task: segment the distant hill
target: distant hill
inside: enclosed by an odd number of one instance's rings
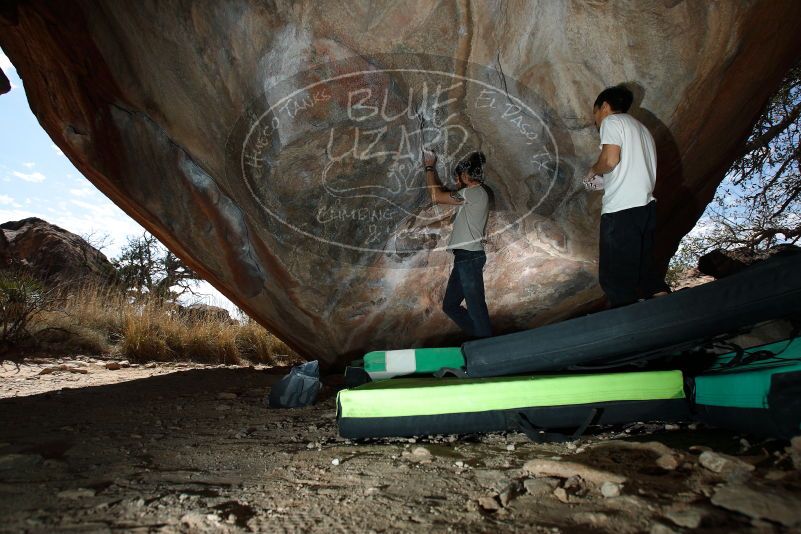
[[[27,268],[34,276],[48,283],[60,283],[69,284],[92,283],[109,284],[114,280],[115,269],[106,256],[79,236],[41,219],[33,217],[17,221],[11,221],[0,224],[0,264],[3,268],[18,267]]]

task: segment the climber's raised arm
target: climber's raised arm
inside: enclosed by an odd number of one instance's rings
[[[429,151],[423,151],[423,160],[425,167],[426,186],[429,192],[431,199],[434,204],[440,204],[461,205],[463,201],[457,192],[446,191],[439,180],[435,165],[437,160],[436,154]]]

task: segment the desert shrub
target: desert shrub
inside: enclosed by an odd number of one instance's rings
[[[54,312],[46,312],[37,317],[30,327],[31,336],[35,343],[35,350],[56,354],[99,354],[109,352],[112,346],[109,342],[105,333],[95,328],[77,323],[69,316],[59,311]]]
[[[166,335],[165,329],[162,324],[149,324],[149,322],[131,317],[124,322],[122,335],[118,347],[120,354],[133,361],[168,361],[177,360],[180,355],[173,351],[168,342],[169,336]]]
[[[185,351],[189,359],[196,361],[230,364],[241,364],[242,360],[236,342],[236,326],[211,319],[207,319],[199,322],[195,322],[192,328],[187,328],[184,341],[185,345]]]
[[[64,300],[64,314],[69,317],[71,323],[96,332],[104,337],[109,344],[117,343],[121,338],[126,314],[130,305],[125,295],[119,288],[92,284],[88,284],[77,289],[71,290]]]
[[[262,363],[280,365],[286,365],[300,362],[301,358],[283,342],[256,322],[248,318],[244,318],[237,330],[236,342],[240,353],[242,357],[254,363]]]
[[[32,326],[37,317],[54,306],[55,295],[53,290],[47,288],[38,280],[31,275],[19,269],[0,270],[0,360],[5,355],[18,352],[31,347],[35,341],[32,335]]]
[[[118,287],[91,284],[78,287],[47,287],[23,272],[1,272],[0,277],[0,351],[14,349],[37,350],[57,354],[87,354],[116,353],[132,361],[173,361],[188,360],[206,363],[239,364],[244,362],[284,365],[301,360],[285,344],[257,323],[247,318],[240,321],[225,320],[212,314],[193,316],[179,313],[176,305],[163,299],[146,297],[133,299]]]
[[[207,363],[238,364],[248,361],[253,363],[280,364],[300,360],[298,356],[272,334],[252,320],[246,320],[242,322],[222,320],[210,315],[199,319],[175,312],[174,307],[155,298],[127,307],[119,347],[120,354],[132,361],[164,361],[189,360]]]

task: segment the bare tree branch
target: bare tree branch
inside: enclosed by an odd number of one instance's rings
[[[741,153],[741,157],[760,148],[768,148],[769,143],[775,139],[780,134],[791,124],[795,122],[801,114],[801,103],[797,103],[789,114],[786,114],[783,120],[772,126],[765,132],[761,135],[747,144]]]

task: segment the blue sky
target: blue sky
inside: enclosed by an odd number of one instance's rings
[[[0,67],[13,85],[10,92],[0,96],[0,223],[30,217],[38,217],[79,235],[109,236],[108,246],[102,250],[110,258],[117,256],[129,236],[141,235],[145,230],[103,195],[78,171],[44,131],[29,107],[22,82],[7,56],[0,50]],[[234,310],[234,305],[205,281],[197,289],[203,295],[195,299]]]

